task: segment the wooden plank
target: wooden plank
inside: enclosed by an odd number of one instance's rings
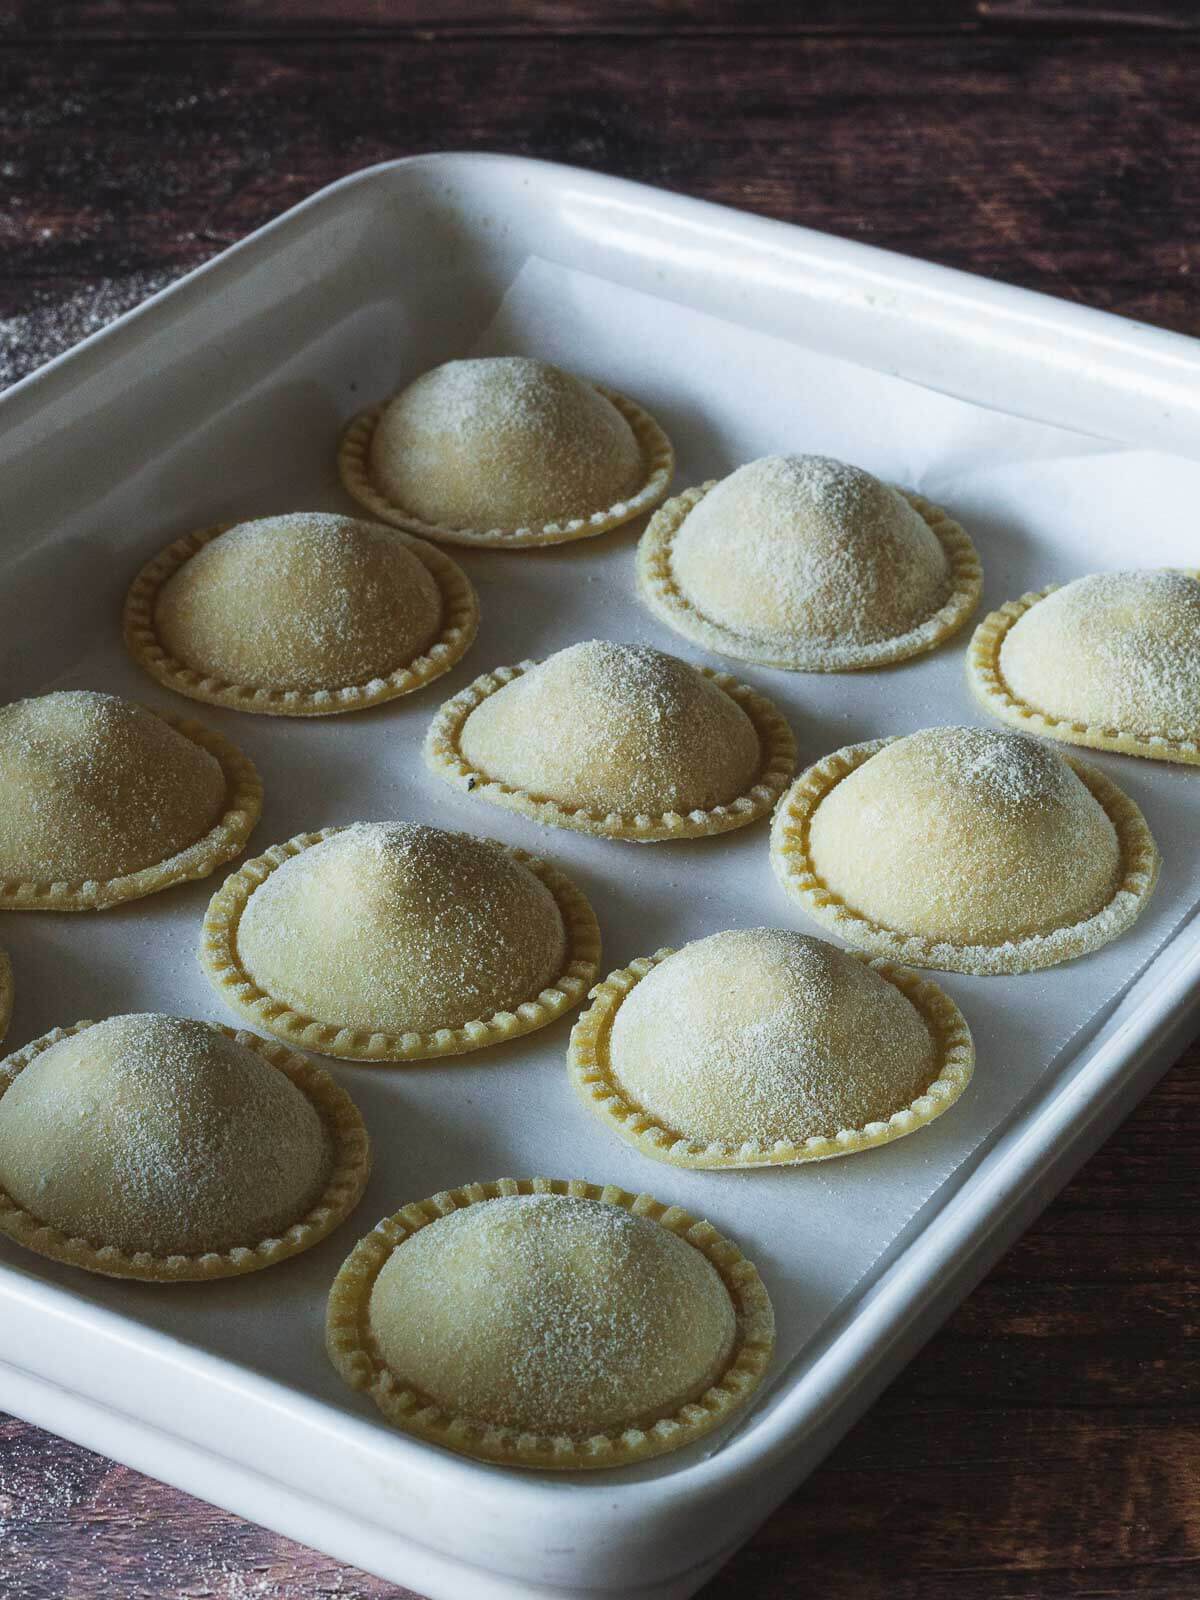
[[[127,39],[137,33],[157,36],[299,34],[316,30],[358,30],[391,37],[422,30],[443,34],[469,31],[501,36],[546,34],[627,35],[670,33],[770,34],[774,36],[1004,32],[1008,30],[1200,32],[1200,17],[1192,0],[1151,0],[1146,4],[1097,4],[1092,0],[889,0],[681,0],[527,0],[510,6],[491,0],[220,0],[0,0],[0,32],[25,37],[93,37]]]
[[[615,172],[992,275],[1194,333],[1200,329],[1192,272],[1200,269],[1200,212],[1193,181],[1200,164],[1200,55],[1133,38],[1044,41],[935,39],[908,43],[900,72],[894,47],[885,41],[743,40],[736,49],[702,38],[640,42],[526,40],[499,50],[486,40],[329,45],[146,45],[76,58],[67,87],[57,55],[34,47],[0,50],[0,129],[13,199],[0,227],[0,314],[56,283],[191,266],[325,183],[366,163],[437,147],[530,153]]]

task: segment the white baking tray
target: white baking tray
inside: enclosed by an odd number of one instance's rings
[[[740,1175],[683,1173],[645,1160],[609,1135],[570,1095],[563,1068],[567,1024],[462,1062],[396,1069],[333,1068],[361,1103],[376,1144],[377,1170],[359,1214],[308,1256],[244,1281],[170,1289],[106,1282],[0,1247],[0,1406],[436,1599],[692,1594],[829,1447],[1178,1052],[1195,1025],[1200,983],[1199,773],[1099,757],[1146,809],[1167,857],[1162,889],[1137,930],[1096,957],[1026,979],[945,979],[975,1028],[981,1056],[972,1092],[936,1126],[885,1150],[816,1168]],[[1058,301],[597,175],[505,157],[442,155],[379,166],[328,188],[0,398],[0,657],[5,697],[76,683],[177,705],[122,657],[116,619],[126,582],[147,555],[190,526],[297,506],[344,507],[332,465],[340,421],[433,362],[476,349],[538,351],[625,388],[656,410],[680,443],[680,486],[772,449],[828,449],[941,497],[978,535],[988,579],[987,604],[1097,565],[1195,560],[1194,504],[1200,477],[1200,345]],[[621,1473],[559,1478],[476,1466],[394,1433],[332,1374],[321,1349],[324,1292],[352,1241],[398,1204],[470,1180],[540,1172],[620,1183],[712,1216],[759,1262],[780,1314],[780,1358],[759,1403],[737,1426],[703,1446]],[[421,769],[419,742],[437,702],[483,669],[592,635],[644,639],[695,657],[631,601],[633,529],[555,552],[462,553],[482,596],[480,642],[441,687],[359,716],[300,723],[193,708],[242,744],[262,767],[268,802],[252,848],[328,822],[393,815],[447,823],[531,846],[565,865],[595,898],[607,965],[735,923],[805,925],[769,876],[765,825],[714,841],[639,848],[548,831],[449,791]],[[80,1016],[147,1007],[222,1016],[193,961],[198,918],[219,877],[99,916],[4,916],[0,941],[13,951],[19,996],[9,1046]],[[976,720],[961,674],[966,634],[925,661],[889,672],[823,679],[745,669],[792,716],[806,761],[850,740],[941,721]]]

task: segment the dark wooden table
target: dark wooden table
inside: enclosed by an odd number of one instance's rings
[[[471,0],[0,0],[0,360],[4,381],[332,179],[374,160],[444,147],[517,151],[595,167],[858,238],[1200,335],[1200,4],[1163,0],[1093,5],[1012,0],[746,0],[539,0],[518,7]],[[1193,1600],[1200,1592],[1200,1269],[1196,1249],[1200,1175],[1200,1053],[1195,1046],[805,1487],[781,1508],[708,1591],[753,1600],[1064,1600],[1067,1596]],[[287,1600],[400,1598],[402,1592],[18,1422],[0,1420],[0,1593],[8,1600]]]

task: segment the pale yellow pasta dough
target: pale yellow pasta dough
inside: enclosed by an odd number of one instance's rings
[[[1144,738],[1156,736],[1193,741],[1200,739],[1200,581],[1186,572],[1137,570],[1084,576],[1048,594],[1021,615],[1005,636],[999,657],[1001,674],[1010,692],[1022,703],[1052,717]]]
[[[33,1219],[93,1245],[163,1256],[250,1247],[301,1219],[324,1187],[332,1162],[331,1144],[317,1111],[298,1087],[260,1055],[201,1022],[154,1014],[116,1016],[60,1039],[29,1061],[0,1098],[0,1185]]]
[[[564,970],[567,942],[562,917],[551,891],[514,856],[489,841],[410,823],[359,823],[342,830],[281,862],[249,896],[236,933],[237,952],[243,969],[267,995],[311,1019],[332,1026],[396,1034],[453,1028],[530,1002]]]
[[[1026,736],[967,727],[928,728],[886,745],[836,785],[819,804],[811,821],[810,855],[819,879],[856,913],[895,931],[965,945],[1000,945],[1076,924],[1095,915],[1115,896],[1122,871],[1121,849],[1113,822],[1076,773],[1052,749]]]
[[[161,586],[154,609],[154,627],[161,645],[175,661],[219,682],[265,690],[330,690],[367,683],[411,662],[439,635],[443,603],[434,577],[400,535],[371,522],[331,513],[291,513],[237,524],[199,549]]]
[[[369,446],[368,471],[373,487],[412,517],[449,529],[528,528],[605,511],[639,489],[646,472],[635,433],[617,408],[587,382],[544,362],[520,356],[450,361],[425,373],[391,400],[380,415]]]
[[[915,494],[888,486],[861,468],[819,455],[768,456],[743,465],[726,478],[685,491],[656,512],[638,545],[638,591],[646,606],[677,633],[722,654],[794,670],[820,672],[851,671],[901,661],[927,651],[961,627],[978,602],[983,582],[979,560],[969,536],[946,512]]]
[[[939,1073],[941,1052],[920,1012],[903,993],[862,961],[821,940],[795,932],[762,928],[721,932],[692,943],[666,957],[633,988],[616,1013],[609,1050],[612,1078],[627,1098],[680,1138],[726,1145],[794,1145],[888,1119],[923,1093]]]
[[[950,569],[943,548],[923,517],[895,490],[856,466],[819,456],[772,456],[748,463],[717,484],[688,515],[673,542],[672,565],[681,590],[705,616],[754,640],[820,650],[845,643],[873,644],[907,632],[939,609],[949,589]]]
[[[405,1205],[358,1242],[337,1275],[327,1304],[326,1343],[330,1359],[352,1389],[368,1392],[390,1424],[467,1456],[505,1465],[559,1471],[618,1467],[681,1448],[717,1428],[744,1404],[763,1379],[774,1349],[774,1314],[761,1278],[732,1241],[679,1207],[606,1185],[537,1177],[477,1182]]]
[[[571,646],[531,667],[484,700],[468,715],[459,739],[462,755],[490,778],[559,804],[623,813],[691,812],[733,800],[752,786],[764,758],[753,723],[737,703],[687,663],[648,647],[592,641]]]
[[[115,696],[87,691],[60,691],[0,707],[0,880],[70,882],[113,879],[159,863],[199,842],[225,812],[228,785],[220,763],[209,751],[148,710]]]
[[[702,1253],[655,1221],[601,1201],[551,1194],[505,1196],[453,1211],[417,1231],[394,1250],[377,1276],[369,1302],[369,1330],[379,1354],[396,1379],[457,1417],[532,1433],[565,1435],[578,1440],[608,1430],[652,1423],[702,1395],[728,1362],[736,1330],[734,1306],[719,1274]]]

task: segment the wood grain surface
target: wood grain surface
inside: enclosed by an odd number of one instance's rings
[[[377,159],[441,148],[508,150],[592,166],[988,274],[1198,335],[1200,327],[1200,3],[1102,4],[954,0],[543,1],[514,7],[487,0],[128,0],[0,0],[0,355],[9,378],[331,179]],[[819,1595],[826,1600],[1194,1600],[1200,1592],[1200,1268],[1196,1247],[1200,1181],[1200,1052],[1194,1047],[825,1464],[712,1583],[709,1594],[763,1600]],[[12,1419],[0,1422],[0,1594],[7,1600],[308,1600],[399,1600],[399,1591]]]

